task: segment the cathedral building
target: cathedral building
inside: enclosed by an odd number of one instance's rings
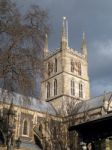
[[[38,101],[36,98],[26,97],[15,92],[11,98],[5,96],[0,93],[1,96],[0,101],[0,150],[13,150],[13,148],[23,150],[64,150],[69,150],[67,149],[76,150],[82,150],[81,145],[78,139],[78,134],[75,130],[85,133],[84,126],[87,130],[89,129],[88,122],[90,122],[90,128],[94,124],[101,121],[102,117],[103,120],[110,119],[112,115],[112,92],[105,93],[101,96],[94,98],[90,98],[90,85],[88,73],[88,62],[87,58],[88,56],[88,49],[87,51],[85,32],[82,36],[81,48],[80,52],[74,49],[69,47],[68,38],[68,25],[67,18],[63,16],[61,35],[60,47],[52,52],[49,51],[48,46],[48,38],[46,34],[46,37],[44,51],[44,61],[43,59],[44,67],[44,76],[41,83],[41,97]],[[88,138],[90,136],[91,142],[95,136],[92,137],[89,135],[88,131],[88,137],[84,135],[85,141],[82,142],[88,142]],[[109,137],[108,140],[108,146],[110,143],[108,150],[112,149],[112,143]],[[110,136],[111,131],[108,131],[108,135],[105,130],[104,135]],[[97,149],[106,150],[104,143],[102,148]],[[94,127],[89,130],[93,131]],[[68,112],[68,106],[70,107]],[[96,140],[98,138],[95,135]],[[27,101],[30,103],[25,103]],[[73,134],[70,132],[73,131]],[[68,128],[70,131],[69,133]],[[5,147],[10,146],[7,148]]]

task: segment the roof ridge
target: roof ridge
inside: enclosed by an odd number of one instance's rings
[[[85,101],[95,100],[93,99],[95,99],[102,96],[105,96],[106,93],[106,95],[111,93],[112,95],[112,91],[110,91],[105,93],[104,93],[98,96],[93,97]]]

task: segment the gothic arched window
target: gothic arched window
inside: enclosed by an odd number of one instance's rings
[[[75,63],[72,59],[71,61],[71,72],[74,72],[75,68]]]
[[[50,62],[48,62],[48,75],[50,76],[51,71],[50,70]]]
[[[82,98],[83,98],[83,86],[80,82],[79,84],[79,97]]]
[[[28,135],[28,121],[26,120],[24,120],[23,125],[23,135]]]
[[[57,59],[55,58],[54,70],[54,72],[57,72]]]
[[[51,97],[50,96],[50,83],[48,81],[47,86],[47,98]]]
[[[53,63],[52,62],[48,62],[47,67],[48,71],[47,69],[48,73],[48,77],[49,76],[52,74],[53,70]]]
[[[81,69],[81,63],[79,61],[78,66],[78,75],[81,75],[82,74]]]
[[[71,95],[75,95],[75,81],[73,80],[71,80]]]
[[[54,83],[54,96],[57,95],[57,80],[55,78]]]

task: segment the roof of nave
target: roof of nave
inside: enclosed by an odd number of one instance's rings
[[[95,97],[85,101],[83,101],[79,103],[75,106],[74,111],[77,107],[78,111],[78,113],[79,113],[90,110],[96,109],[104,106],[104,102],[108,102],[106,103],[110,104],[108,103],[112,101],[112,92],[107,92],[109,93],[105,93],[100,96]]]
[[[20,107],[28,109],[35,111],[42,112],[42,113],[46,113],[46,112],[52,115],[56,115],[57,113],[55,109],[52,105],[53,104],[47,103],[49,102],[42,101],[32,97],[27,97],[17,93],[10,94],[12,93],[7,93],[7,91],[5,91],[2,95],[2,92],[0,92],[1,97],[0,99],[1,103],[2,101],[8,104],[12,104],[11,103],[13,100],[13,104]]]

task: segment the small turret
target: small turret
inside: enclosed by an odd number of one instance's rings
[[[45,34],[45,38],[44,49],[44,55],[45,57],[48,53],[48,36],[49,35]]]
[[[67,17],[63,17],[63,21],[61,35],[61,47],[60,45],[61,50],[68,48],[68,22],[66,18]]]
[[[107,112],[109,106],[109,102],[106,98],[106,91],[104,91],[104,101],[103,99],[104,104],[104,108]]]
[[[87,51],[86,38],[85,33],[83,31],[83,37],[82,39],[81,52],[84,56],[85,54],[86,59],[87,57]]]
[[[15,114],[13,101],[12,101],[9,108],[8,113],[9,117],[11,115],[12,116],[16,115]]]

